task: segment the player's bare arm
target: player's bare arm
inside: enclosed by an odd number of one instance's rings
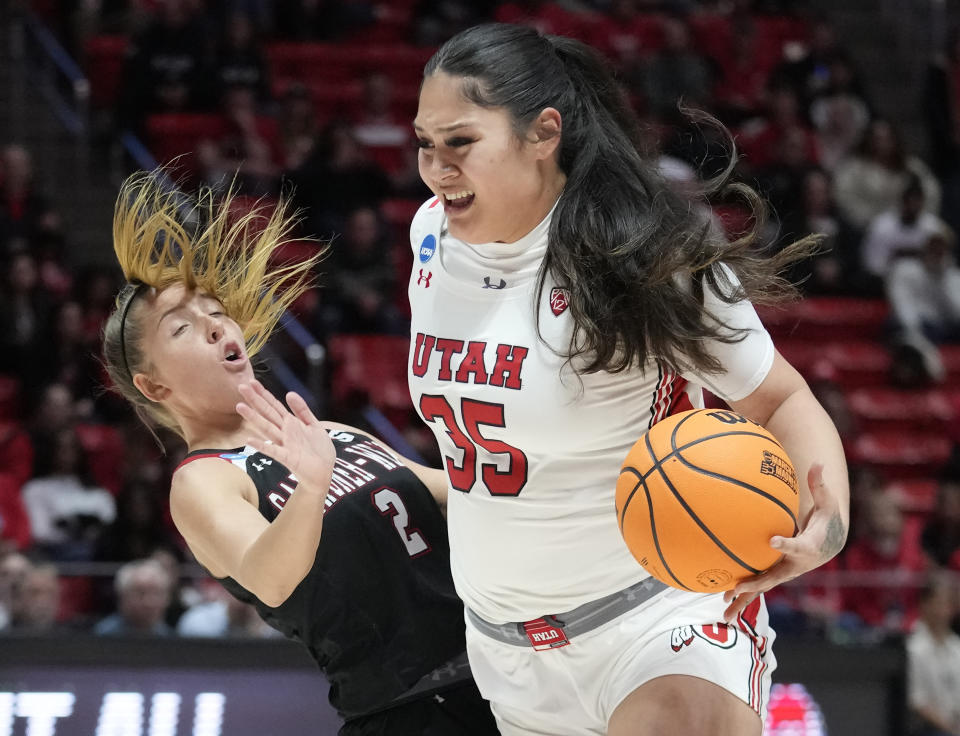
[[[305,476],[278,519],[270,524],[258,511],[249,479],[239,470],[216,458],[201,460],[182,467],[173,478],[170,500],[174,522],[199,560],[217,577],[231,576],[266,604],[275,607],[287,599],[312,566],[322,529],[323,510],[333,462],[333,451],[326,433],[304,404],[290,400],[298,414],[291,414],[257,382],[241,390],[245,402],[239,410],[260,436],[250,438],[249,444]]]
[[[801,376],[778,352],[769,374],[760,386],[748,398],[731,403],[732,408],[768,428],[784,446],[803,480],[800,484],[800,532],[793,538],[774,537],[770,544],[784,554],[782,560],[763,574],[743,582],[724,596],[730,604],[725,614],[728,620],[736,617],[757,594],[818,567],[836,555],[843,547],[849,525],[849,490],[846,463],[840,438],[832,422]]]

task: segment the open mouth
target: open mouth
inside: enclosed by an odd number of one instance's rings
[[[225,347],[223,359],[226,362],[235,364],[243,362],[245,356],[242,348],[238,343],[230,341]]]
[[[445,209],[456,211],[463,210],[470,206],[474,200],[475,196],[474,192],[467,190],[461,190],[461,191],[443,194],[443,201]]]

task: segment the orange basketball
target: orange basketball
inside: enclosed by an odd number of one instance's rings
[[[616,510],[620,529],[632,554],[653,577],[676,588],[700,592],[718,592],[732,589],[740,580],[761,573],[779,560],[781,554],[769,546],[773,535],[790,537],[797,533],[798,487],[795,470],[784,449],[766,429],[729,410],[704,409],[681,412],[654,425],[631,449],[624,462],[616,487]]]

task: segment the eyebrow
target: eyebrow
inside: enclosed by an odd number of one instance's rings
[[[450,132],[454,130],[472,125],[474,123],[467,121],[463,121],[440,127],[436,130],[441,133]],[[417,131],[424,131],[424,129],[414,121],[413,126]]]
[[[185,306],[182,304],[178,304],[163,313],[158,320],[156,329],[159,330],[163,320],[175,312],[185,309]]]

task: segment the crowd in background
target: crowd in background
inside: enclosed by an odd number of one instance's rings
[[[732,146],[720,128],[684,112],[676,103],[712,114],[732,132],[740,155],[733,178],[758,188],[774,208],[757,247],[778,248],[812,232],[824,234],[824,251],[791,274],[808,296],[853,296],[890,302],[888,345],[897,358],[895,378],[903,389],[936,385],[947,379],[938,346],[960,339],[960,278],[955,255],[960,202],[960,43],[956,34],[931,64],[921,100],[929,133],[929,157],[907,149],[894,125],[879,116],[856,65],[827,18],[810,16],[788,1],[584,0],[580,3],[431,1],[381,4],[359,0],[221,0],[97,0],[45,16],[82,62],[88,38],[114,33],[127,39],[121,82],[108,116],[111,131],[132,130],[151,143],[158,114],[204,113],[215,119],[181,162],[185,182],[220,188],[233,182],[248,203],[289,194],[305,213],[302,235],[333,240],[318,288],[296,308],[299,317],[321,341],[343,333],[404,335],[408,327],[405,299],[408,218],[428,193],[418,179],[412,126],[416,95],[384,69],[347,81],[358,90],[352,106],[324,105],[304,79],[279,79],[266,47],[277,42],[361,43],[372,33],[426,52],[463,27],[488,20],[530,23],[545,31],[576,35],[601,50],[619,70],[625,93],[640,116],[652,164],[677,187],[690,192],[726,167]],[[175,442],[162,449],[109,390],[98,358],[100,330],[120,284],[116,272],[99,267],[78,274],[68,267],[69,227],[37,182],[29,150],[9,141],[0,154],[0,256],[5,280],[0,302],[0,632],[91,631],[98,634],[269,635],[256,617],[193,570],[165,510],[169,476],[181,456]],[[939,469],[935,508],[920,516],[907,514],[885,478],[869,466],[852,466],[854,520],[849,546],[815,584],[785,588],[770,595],[772,615],[779,630],[825,632],[837,638],[876,639],[904,633],[943,596],[920,585],[930,571],[960,571],[960,461]],[[710,202],[717,222],[733,236],[745,225],[739,202],[719,195]],[[846,427],[842,392],[823,379],[816,385],[842,431]],[[863,572],[856,585],[832,586],[830,573]],[[332,405],[328,415],[344,419],[353,407]],[[95,570],[101,562],[112,574],[70,574],[71,570]],[[947,596],[950,621],[958,611],[956,591]],[[401,430],[420,438],[410,413]],[[430,441],[417,444],[429,457]]]

